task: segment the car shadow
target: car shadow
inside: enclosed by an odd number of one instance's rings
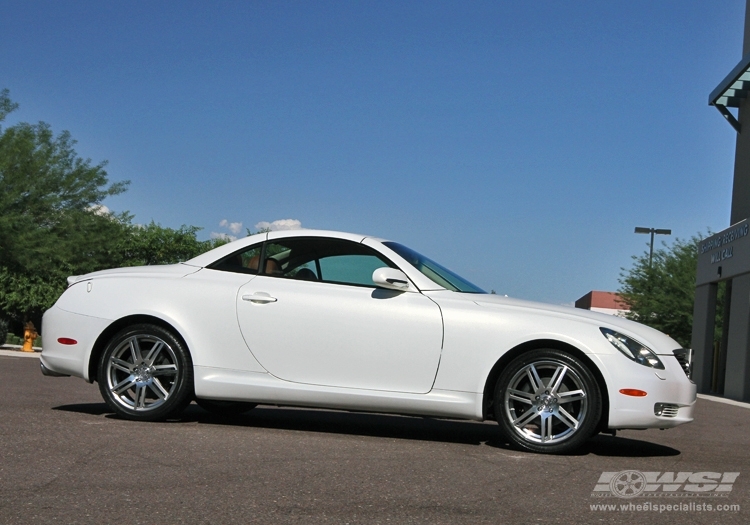
[[[244,414],[235,416],[219,416],[206,411],[195,404],[190,404],[177,419],[169,420],[160,424],[198,423],[202,424],[273,429],[355,435],[388,438],[446,442],[477,445],[488,443],[501,448],[511,448],[506,444],[502,443],[497,425],[492,422],[485,423],[469,421],[450,420],[421,417],[314,409],[267,406],[262,405]],[[52,410],[78,413],[96,416],[103,416],[108,419],[121,419],[104,403],[85,403],[56,406]]]
[[[244,414],[236,416],[220,416],[212,414],[191,403],[178,419],[170,420],[165,424],[191,423],[299,431],[439,442],[473,445],[484,445],[506,450],[515,450],[502,436],[496,423],[439,419],[434,418],[315,409],[260,406]],[[592,455],[610,457],[659,457],[680,455],[680,450],[643,440],[600,434],[591,438],[582,447],[567,455],[576,456]],[[96,416],[103,416],[109,419],[119,419],[105,403],[89,403],[57,406],[53,410],[79,413]]]
[[[183,412],[182,421],[196,421],[200,423],[313,432],[399,439],[406,439],[479,445],[499,438],[499,430],[495,424],[466,421],[447,420],[421,417],[301,408],[284,408],[269,406],[260,406],[240,416],[226,417],[208,413],[196,405],[191,405]]]
[[[70,412],[99,416],[113,413],[106,404],[107,403],[87,403],[64,405],[53,407],[52,410]]]
[[[671,447],[647,441],[622,437],[616,437],[609,435],[599,434],[586,442],[577,452],[581,454],[591,454],[599,456],[614,457],[663,457],[681,455],[680,451]]]

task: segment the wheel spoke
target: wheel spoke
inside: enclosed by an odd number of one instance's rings
[[[558,394],[559,404],[565,404],[576,401],[580,401],[586,397],[585,391],[579,389],[574,391],[564,392]]]
[[[553,421],[552,417],[541,417],[541,424],[540,433],[541,441],[544,442],[552,438],[552,421]]]
[[[558,407],[557,414],[558,419],[568,426],[569,428],[574,429],[578,428],[580,422],[576,419],[562,407]]]
[[[533,404],[534,393],[526,392],[514,389],[509,389],[509,398],[517,401],[529,404]]]
[[[111,363],[113,367],[121,371],[125,372],[129,374],[132,372],[132,365],[124,360],[118,358],[112,357],[111,359]]]
[[[157,378],[153,378],[152,384],[149,384],[150,389],[162,400],[166,400],[170,393],[166,391]]]
[[[531,383],[532,389],[536,391],[542,388],[544,385],[533,363],[527,367],[527,375]]]
[[[133,358],[133,363],[136,364],[142,362],[142,356],[139,343],[137,338],[133,337],[130,342],[131,353]]]
[[[145,408],[146,398],[146,389],[145,385],[136,385],[135,404],[136,409]]]
[[[145,361],[149,366],[152,365],[158,355],[165,346],[162,341],[158,341],[152,348],[149,352],[145,358]]]
[[[133,376],[129,376],[129,377],[125,379],[110,389],[114,394],[119,395],[127,390],[135,384]]]
[[[536,408],[532,407],[525,412],[519,417],[513,421],[513,425],[520,427],[526,424],[532,420],[537,417],[537,413]]]
[[[550,393],[556,393],[569,367],[562,365],[557,368],[549,382]]]
[[[178,373],[177,365],[173,364],[167,364],[163,365],[159,365],[153,366],[153,376],[160,375],[174,375]]]

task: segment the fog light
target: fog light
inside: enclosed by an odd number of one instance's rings
[[[656,403],[654,406],[654,415],[661,417],[676,417],[679,410],[679,406],[675,404],[661,403]]]

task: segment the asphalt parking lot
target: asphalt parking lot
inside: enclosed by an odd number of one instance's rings
[[[501,440],[496,424],[263,406],[235,419],[219,419],[191,404],[181,420],[161,423],[135,423],[114,418],[100,398],[97,387],[79,379],[42,377],[37,358],[2,351],[0,367],[0,524],[58,523],[69,524],[236,523],[431,524],[644,523],[750,523],[750,409],[699,398],[695,422],[672,430],[622,431],[615,437],[599,435],[573,456],[543,456],[513,450]],[[658,473],[661,482],[676,476],[672,492],[642,493],[632,498],[621,497],[599,482],[604,472]],[[702,493],[687,491],[678,473],[741,473],[719,493],[704,483]]]

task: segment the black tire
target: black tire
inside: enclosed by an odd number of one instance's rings
[[[127,419],[141,421],[154,421],[177,417],[193,398],[193,367],[190,355],[182,341],[171,332],[159,326],[148,324],[137,324],[125,328],[112,338],[103,352],[98,369],[98,379],[100,391],[108,406],[119,416]]]
[[[523,449],[539,453],[567,453],[579,447],[596,432],[601,415],[602,403],[598,383],[589,369],[580,359],[568,353],[554,349],[536,349],[524,353],[515,359],[504,369],[497,382],[494,397],[495,415],[504,436],[514,445]]]
[[[200,399],[196,398],[195,400],[198,405],[205,410],[213,414],[224,417],[229,417],[238,416],[247,412],[255,408],[258,404],[246,402]]]

